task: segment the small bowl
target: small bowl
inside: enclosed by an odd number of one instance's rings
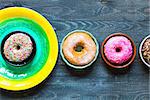
[[[36,53],[36,44],[34,38],[33,40],[33,36],[32,38],[28,33],[20,31],[14,31],[5,36],[3,40],[2,39],[1,48],[1,54],[5,61],[9,64],[15,67],[21,67],[25,65],[26,65],[32,61]],[[3,52],[4,52],[4,45],[6,41],[11,35],[15,34],[16,33],[21,33],[26,35],[29,36],[33,44],[33,49],[31,54],[28,58],[21,62],[13,62],[8,60],[5,56]]]
[[[142,61],[146,66],[150,68],[150,64],[147,63],[143,57],[142,53],[142,49],[143,45],[144,44],[146,40],[150,38],[150,35],[149,35],[145,37],[140,44],[139,50],[139,54]]]
[[[111,67],[117,69],[128,68],[129,65],[134,61],[136,54],[136,44],[135,46],[134,42],[131,37],[130,38],[127,34],[121,33],[116,33],[109,35],[102,43],[101,48],[101,52],[103,60],[107,63],[105,64],[107,64]],[[108,60],[105,55],[104,52],[104,46],[107,41],[112,37],[114,37],[115,36],[123,36],[129,39],[131,42],[133,49],[133,54],[129,61],[123,65],[115,65],[113,64],[109,61]]]
[[[60,53],[64,62],[70,67],[77,70],[85,69],[90,66],[93,64],[91,63],[94,63],[97,58],[99,51],[99,46],[97,41],[95,37],[90,33],[84,30],[75,30],[69,33],[63,38],[60,49]],[[69,62],[64,56],[62,48],[62,46],[66,38],[70,35],[76,32],[84,32],[91,36],[91,37],[94,41],[96,45],[97,49],[96,52],[97,50],[95,57],[89,64],[81,66],[74,65]]]

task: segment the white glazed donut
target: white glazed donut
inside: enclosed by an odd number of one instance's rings
[[[92,38],[91,37],[91,36],[84,32],[75,32],[73,33],[66,38],[62,46],[63,53],[65,57],[71,64],[76,65],[86,65],[90,63],[95,57],[96,55],[96,51],[97,49],[96,44]],[[75,50],[79,47],[83,48],[80,50],[82,51],[79,51]]]

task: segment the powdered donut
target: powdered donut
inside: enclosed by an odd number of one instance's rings
[[[6,40],[4,44],[4,49],[3,47],[4,51],[3,52],[5,57],[9,60],[7,61],[16,62],[21,62],[25,60],[31,55],[33,48],[33,44],[29,36],[25,34],[21,33],[17,33],[13,34]]]

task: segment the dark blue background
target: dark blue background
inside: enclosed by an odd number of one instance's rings
[[[35,10],[45,16],[56,29],[56,33],[58,37],[59,44],[60,44],[64,36],[69,32],[76,29],[81,29],[86,30],[92,33],[98,40],[99,44],[110,34],[117,32],[121,32],[126,33],[132,37],[136,44],[138,53],[139,45],[142,39],[149,34],[149,29],[150,25],[149,23],[150,5],[150,0],[109,0],[105,3],[101,3],[100,0],[0,0],[0,8],[11,6],[19,6],[31,8]],[[132,65],[130,70],[125,74],[114,74],[108,69],[105,67],[107,66],[102,59],[100,54],[94,64],[92,65],[93,69],[89,74],[82,76],[72,76],[66,68],[66,66],[59,55],[57,63],[51,75],[41,84],[36,87],[29,90],[24,91],[20,92],[12,92],[1,89],[0,92],[0,100],[62,100],[149,100],[149,72],[142,63],[137,53],[136,59]]]

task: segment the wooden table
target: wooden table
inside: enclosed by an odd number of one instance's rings
[[[132,37],[136,44],[138,52],[139,45],[141,40],[150,33],[149,30],[150,25],[149,23],[150,5],[149,7],[150,1],[148,0],[108,0],[105,2],[101,3],[100,0],[0,0],[0,8],[11,6],[18,6],[31,8],[35,10],[45,16],[56,29],[56,33],[58,37],[59,44],[60,44],[64,36],[69,32],[76,29],[81,29],[86,30],[92,33],[98,40],[99,44],[110,34],[117,32],[121,32],[126,33]],[[82,76],[75,76],[70,74],[70,71],[68,71],[65,64],[62,60],[59,53],[58,60],[56,66],[51,74],[46,80],[36,87],[29,90],[24,91],[20,92],[12,92],[1,89],[0,92],[0,100],[62,100],[148,100],[150,95],[149,90],[149,71],[142,63],[140,59],[138,54],[137,55],[135,60],[131,67],[130,71],[125,74],[114,74],[108,69],[105,67],[107,66],[102,59],[100,54],[94,64],[92,65],[93,69],[89,74]]]

